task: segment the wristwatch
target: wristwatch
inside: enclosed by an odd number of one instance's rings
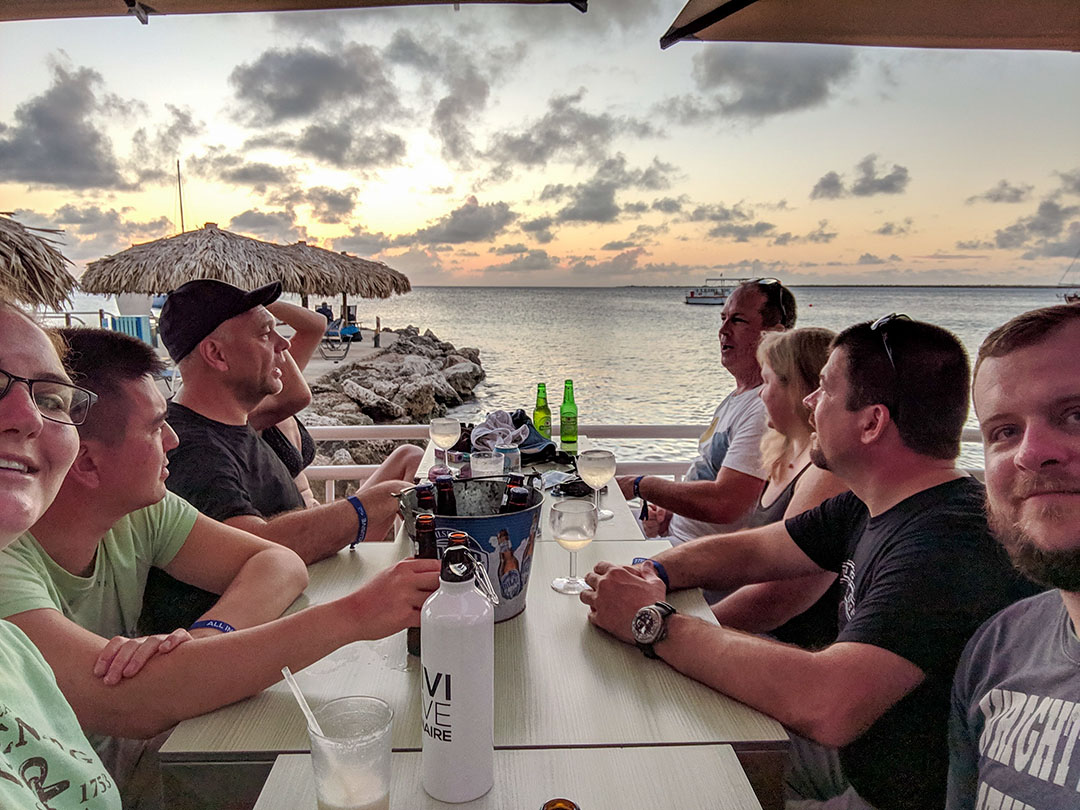
[[[640,608],[635,615],[631,627],[631,631],[636,644],[647,658],[659,658],[654,649],[654,645],[667,636],[667,624],[669,617],[677,612],[673,606],[663,601],[659,601],[654,604]]]

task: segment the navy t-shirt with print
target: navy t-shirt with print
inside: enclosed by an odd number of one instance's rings
[[[855,642],[874,645],[899,655],[917,666],[926,676],[920,685],[889,709],[861,736],[839,751],[844,774],[862,797],[880,810],[921,810],[944,805],[948,755],[946,736],[950,689],[955,666],[967,640],[985,619],[1003,607],[1038,590],[1016,574],[988,529],[984,508],[984,489],[978,481],[967,476],[921,491],[874,518],[865,506],[853,493],[842,494],[786,522],[786,528],[799,547],[820,567],[840,573],[841,587],[837,642]]]

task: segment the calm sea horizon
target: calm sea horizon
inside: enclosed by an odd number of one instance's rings
[[[580,423],[639,424],[703,424],[719,401],[734,388],[732,377],[721,367],[717,331],[721,307],[684,304],[684,287],[641,286],[608,288],[417,287],[410,294],[386,300],[351,299],[365,328],[372,328],[378,315],[384,327],[399,328],[412,324],[458,346],[477,347],[487,376],[471,400],[451,413],[473,422],[494,409],[532,408],[537,382],[546,382],[552,411],[557,413],[565,378],[573,379]],[[989,330],[1028,309],[1060,303],[1057,287],[792,286],[798,305],[798,326],[818,326],[835,330],[897,311],[942,326],[957,335],[972,356]],[[688,459],[696,453],[693,440],[603,441],[624,460]],[[115,301],[109,297],[76,295],[73,311],[116,310]],[[967,445],[960,459],[967,466],[982,466],[980,449]],[[341,297],[329,301],[337,312]],[[308,302],[313,308],[322,300],[316,297]],[[974,414],[969,415],[968,426],[975,426]]]

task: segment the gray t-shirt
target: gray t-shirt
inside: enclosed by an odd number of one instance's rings
[[[1016,603],[990,618],[971,639],[957,668],[953,690],[949,732],[950,752],[947,810],[976,810],[1006,808],[1017,810],[1063,810],[1080,806],[1080,645],[1057,589]]]

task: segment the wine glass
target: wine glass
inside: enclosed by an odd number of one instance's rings
[[[444,451],[443,463],[449,468],[446,458],[446,451],[455,445],[460,437],[461,425],[458,419],[447,417],[433,418],[429,425],[429,436],[433,444],[438,448]],[[439,459],[436,455],[436,465]]]
[[[594,490],[594,501],[598,514],[598,520],[611,520],[614,516],[614,512],[599,507],[600,492],[614,476],[616,469],[616,460],[613,452],[605,450],[595,449],[584,451],[578,455],[576,461],[577,471],[582,480]]]
[[[565,500],[552,505],[550,515],[550,523],[556,542],[570,552],[570,569],[568,577],[558,577],[551,582],[551,586],[555,591],[565,594],[578,594],[587,589],[587,585],[583,579],[577,576],[576,567],[576,557],[577,551],[589,544],[594,538],[598,523],[597,509],[592,503],[582,500]]]

